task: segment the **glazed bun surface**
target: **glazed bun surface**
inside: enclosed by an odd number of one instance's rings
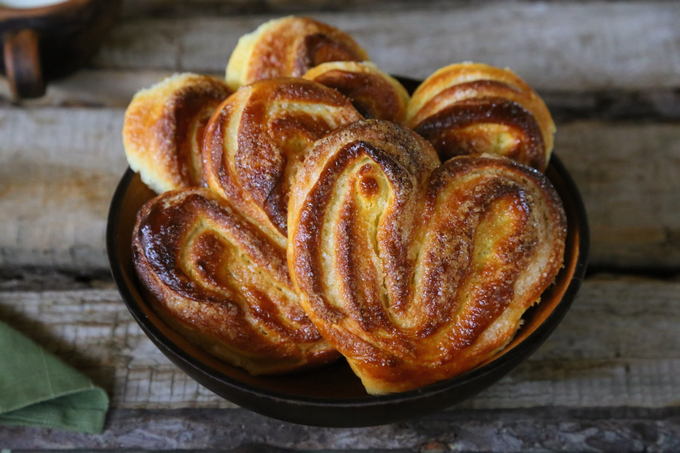
[[[133,234],[133,259],[137,274],[145,287],[153,296],[149,301],[161,318],[183,336],[211,354],[231,364],[244,368],[252,374],[281,373],[328,362],[337,358],[337,353],[321,336],[299,306],[296,293],[292,288],[286,263],[286,251],[257,227],[245,220],[223,200],[205,189],[189,189],[178,191],[168,191],[147,202],[139,212]]]
[[[425,80],[414,93],[409,104],[406,124],[431,142],[444,160],[458,155],[487,153],[503,155],[542,171],[547,167],[553,147],[554,123],[545,104],[535,91],[511,71],[477,63],[460,63],[441,68]]]
[[[316,143],[292,189],[288,223],[289,231],[288,264],[301,304],[322,335],[344,355],[371,395],[405,391],[455,376],[490,359],[512,339],[520,326],[522,314],[537,301],[561,269],[565,244],[566,222],[561,202],[548,180],[539,172],[504,157],[490,155],[460,156],[441,164],[430,144],[418,135],[391,122],[366,120],[338,129]]]
[[[361,61],[369,59],[367,54],[350,35],[330,25],[305,17],[290,16],[272,20],[261,25],[254,31],[241,37],[229,60],[226,70],[227,84],[234,90],[241,86],[258,80],[284,76],[300,77],[313,67],[327,61]]]
[[[231,92],[224,82],[214,78],[195,74],[185,73],[172,76],[147,89],[141,90],[134,96],[125,113],[123,131],[123,142],[127,159],[131,168],[140,174],[143,181],[157,193],[189,187],[197,187],[203,185],[202,174],[201,151],[204,128],[214,110]]]
[[[335,129],[362,118],[346,97],[334,90],[312,81],[295,78],[278,78],[258,81],[243,87],[219,106],[207,126],[203,150],[205,179],[209,188],[230,202],[241,214],[279,237],[282,246],[286,241],[286,220],[289,189],[308,151],[313,143]]]
[[[311,69],[303,77],[315,81],[337,90],[349,98],[360,113],[367,118],[387,120],[399,123],[405,122],[406,110],[409,100],[409,96],[406,90],[396,79],[380,70],[376,65],[370,62],[347,62],[343,61],[323,63]]]

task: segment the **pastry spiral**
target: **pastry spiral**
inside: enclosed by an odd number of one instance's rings
[[[165,192],[146,203],[139,212],[133,234],[133,259],[138,275],[146,287],[155,297],[154,308],[165,321],[192,342],[214,355],[253,374],[279,373],[328,362],[338,355],[323,339],[299,306],[288,275],[285,249],[235,212],[221,199],[207,190],[198,188]]]
[[[455,157],[441,165],[432,147],[418,135],[389,122],[366,120],[341,128],[316,143],[290,192],[288,265],[303,308],[325,338],[344,355],[371,395],[409,390],[459,374],[491,358],[512,339],[527,308],[537,302],[562,265],[566,230],[565,215],[555,190],[541,173],[504,157],[489,155]]]
[[[224,82],[207,76],[185,73],[172,76],[149,88],[140,91],[134,96],[125,113],[123,129],[123,140],[126,156],[131,168],[140,173],[142,180],[157,193],[177,189],[202,185],[201,143],[205,126],[214,109],[229,95],[230,91]]]
[[[220,105],[206,127],[203,153],[205,177],[208,187],[229,201],[240,213],[278,238],[280,245],[285,247],[288,194],[290,185],[309,147],[318,139],[338,127],[363,118],[345,97],[336,91],[314,82],[303,79],[287,78],[277,78],[258,81],[241,88]]]
[[[378,69],[376,65],[370,62],[327,62],[310,69],[303,77],[320,83],[337,90],[348,97],[359,112],[367,118],[380,119],[401,123],[405,120],[407,106],[409,99],[406,89],[394,78]]]
[[[300,77],[311,68],[327,61],[361,61],[369,59],[366,52],[346,33],[334,27],[307,17],[289,16],[269,21],[261,25],[254,31],[241,37],[230,58],[226,70],[227,84],[234,90],[253,81],[283,76]]]
[[[474,63],[460,63],[441,68],[425,80],[414,93],[408,106],[407,125],[430,141],[443,159],[464,154],[492,153],[506,156],[542,171],[546,168],[552,151],[555,126],[546,105],[534,90],[510,70]]]

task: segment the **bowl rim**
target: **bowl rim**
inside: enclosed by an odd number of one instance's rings
[[[117,249],[117,226],[122,213],[121,207],[127,190],[135,174],[128,166],[115,190],[108,213],[106,237],[107,253],[112,275],[119,291],[129,311],[145,333],[165,353],[169,352],[185,366],[189,367],[202,374],[218,380],[220,384],[240,392],[244,392],[254,397],[303,406],[311,406],[327,408],[363,408],[373,406],[395,405],[427,395],[434,396],[492,374],[510,370],[522,360],[532,354],[547,338],[560,322],[572,304],[574,298],[580,287],[586,272],[590,245],[589,230],[586,211],[579,190],[566,168],[554,152],[549,164],[562,179],[565,191],[570,194],[579,235],[577,244],[578,254],[573,274],[561,299],[536,329],[509,351],[491,361],[459,375],[417,389],[382,395],[368,395],[360,397],[351,397],[339,399],[298,395],[266,390],[238,380],[231,377],[192,356],[164,335],[149,319],[137,303],[125,281]],[[418,81],[401,76],[400,80],[413,83]]]

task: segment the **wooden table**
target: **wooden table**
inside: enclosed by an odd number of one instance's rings
[[[0,448],[43,450],[67,448],[100,449],[221,449],[258,452],[263,445],[284,449],[381,449],[385,451],[508,450],[554,449],[680,451],[680,114],[680,4],[671,2],[507,2],[489,3],[424,1],[417,3],[357,0],[344,1],[341,12],[332,0],[129,1],[117,26],[88,68],[51,86],[45,99],[12,105],[3,86],[0,120],[0,317],[47,347],[109,391],[113,406],[102,436],[35,429],[0,427]],[[497,384],[463,404],[430,416],[393,425],[355,429],[325,429],[286,424],[240,409],[207,391],[170,363],[141,332],[128,313],[110,279],[104,245],[105,218],[112,191],[126,166],[120,136],[124,108],[135,91],[177,70],[220,74],[238,37],[267,18],[301,10],[353,33],[380,66],[391,73],[422,77],[451,61],[476,60],[513,68],[545,97],[558,123],[555,149],[574,177],[587,204],[592,234],[591,268],[586,282],[566,319],[534,356]]]

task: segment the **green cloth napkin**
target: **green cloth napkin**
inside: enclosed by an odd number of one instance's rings
[[[6,324],[0,322],[0,424],[6,424],[60,428],[89,433],[98,433],[102,431],[108,404],[108,398],[104,390],[96,386],[87,378]]]

